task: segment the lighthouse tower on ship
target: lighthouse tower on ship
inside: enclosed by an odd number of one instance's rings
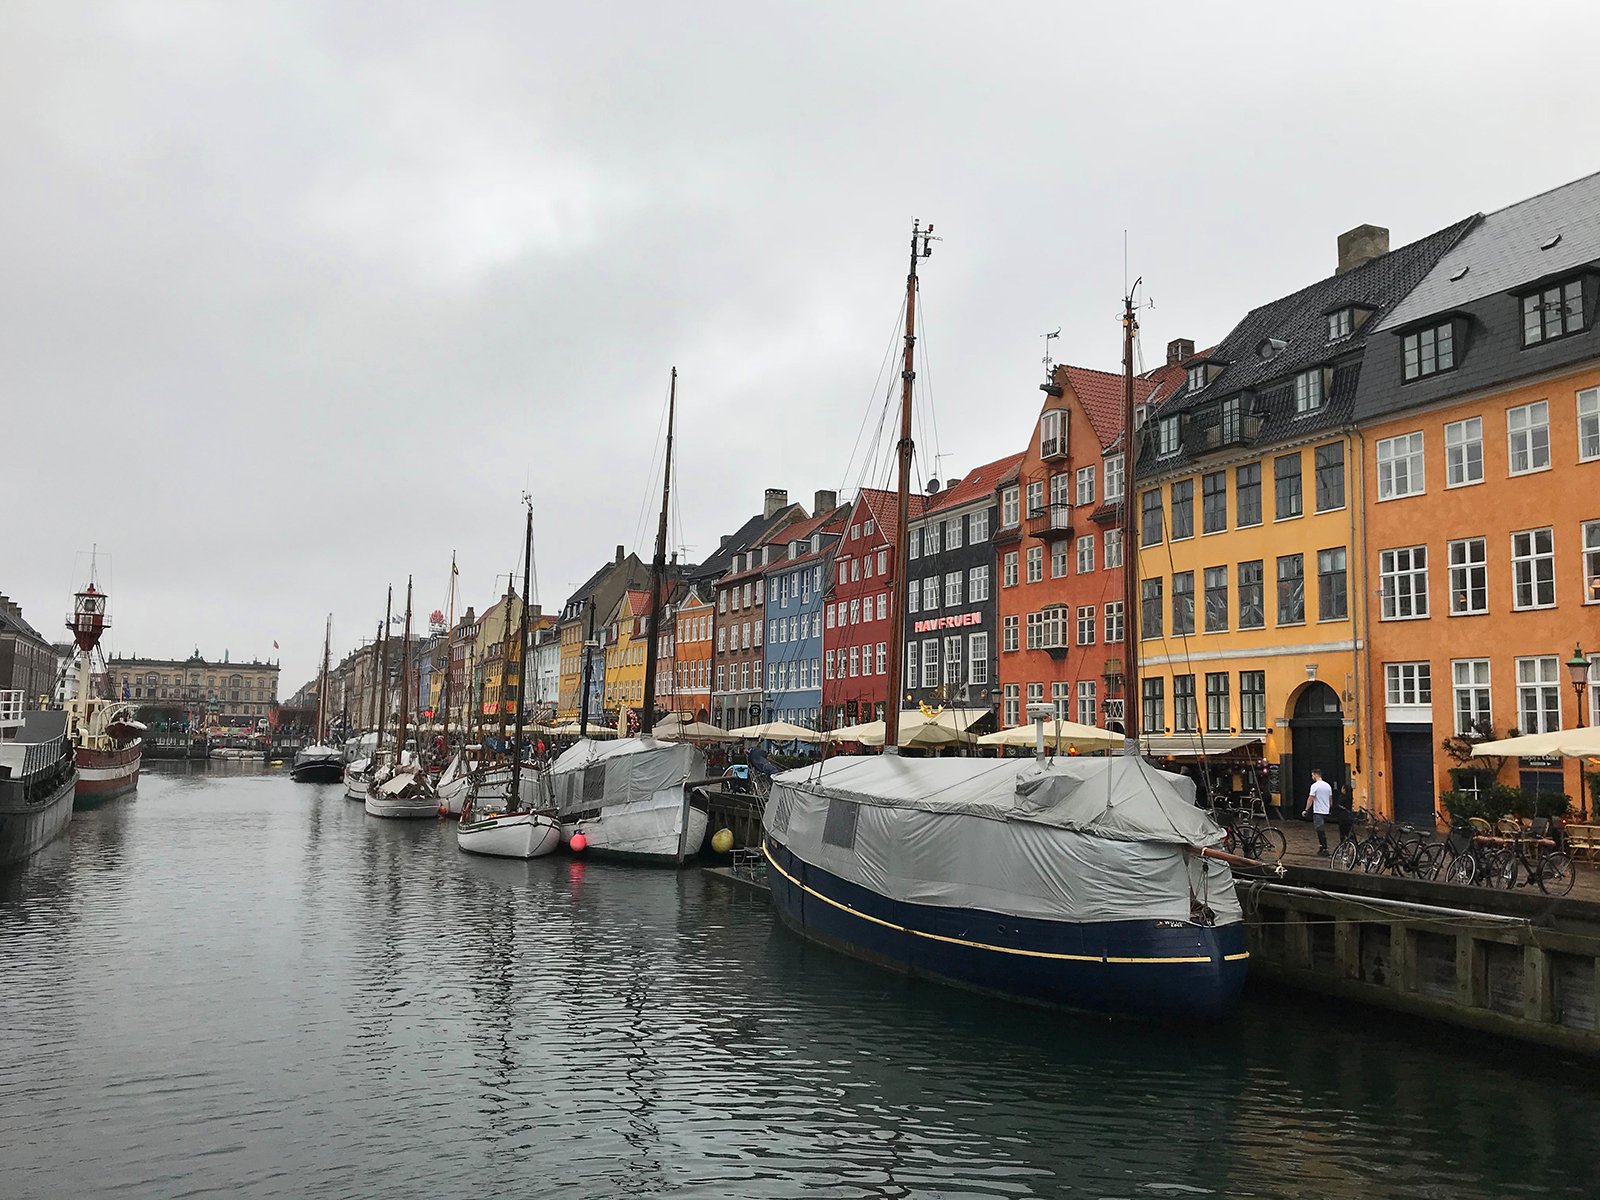
[[[70,739],[75,749],[78,777],[73,807],[83,809],[137,788],[144,726],[132,718],[132,706],[125,701],[96,698],[91,685],[93,652],[110,624],[107,594],[98,590],[93,579],[74,598],[74,609],[67,623],[76,643],[78,664],[76,695],[66,701]]]

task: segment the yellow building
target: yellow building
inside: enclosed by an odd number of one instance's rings
[[[628,591],[620,600],[605,635],[605,706],[609,714],[624,707],[638,709],[643,705],[648,638],[649,591]]]
[[[1364,535],[1358,519],[1362,468],[1358,441],[1347,433],[1368,334],[1452,243],[1455,227],[1389,253],[1386,231],[1364,227],[1341,237],[1338,274],[1249,313],[1216,348],[1185,362],[1186,382],[1141,428],[1133,497],[1137,528],[1139,579],[1133,630],[1139,646],[1141,730],[1153,737],[1156,752],[1230,754],[1221,786],[1240,787],[1265,762],[1264,790],[1294,813],[1304,806],[1314,767],[1335,787],[1348,786],[1355,806],[1371,805],[1370,736],[1362,721],[1368,684],[1359,632],[1366,621],[1359,555]]]
[[[515,715],[515,690],[519,680],[517,638],[517,627],[521,614],[521,598],[513,594],[496,601],[481,617],[474,651],[476,676],[474,694],[480,724],[498,725]]]

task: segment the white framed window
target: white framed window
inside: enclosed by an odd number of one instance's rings
[[[1468,735],[1492,728],[1489,659],[1460,659],[1452,661],[1452,684],[1455,718],[1455,734]]]
[[[835,678],[835,651],[830,649],[826,651],[824,656],[825,666],[825,678],[830,679]]]
[[[1020,722],[1020,684],[1004,684],[1003,689],[1003,720],[1006,727],[1017,726]]]
[[[1189,391],[1193,393],[1200,391],[1207,385],[1205,364],[1198,364],[1187,369],[1187,383]]]
[[[1319,367],[1296,375],[1294,386],[1296,415],[1300,415],[1319,410],[1323,404],[1323,389],[1322,372]]]
[[[1035,480],[1028,483],[1026,489],[1027,515],[1030,519],[1043,514],[1045,503],[1045,485],[1043,480]]]
[[[1103,604],[1104,642],[1108,644],[1117,644],[1123,641],[1123,601],[1111,601]]]
[[[1564,672],[1558,656],[1517,657],[1515,661],[1518,694],[1519,732],[1524,735],[1556,731],[1561,728],[1560,696]]]
[[[1076,608],[1077,646],[1087,646],[1095,644],[1096,630],[1096,608],[1092,606],[1080,606]]]
[[[922,669],[921,686],[925,688],[930,688],[938,686],[939,676],[939,657],[938,648],[939,644],[937,639],[927,639],[921,642],[921,665]]]
[[[1451,615],[1480,615],[1488,612],[1487,589],[1486,545],[1485,538],[1471,538],[1451,541],[1448,545],[1450,591],[1449,602]]]
[[[837,573],[838,577],[837,582],[842,585],[848,582],[848,560],[841,560],[837,565]]]
[[[1548,608],[1555,606],[1553,535],[1552,526],[1537,529],[1512,533],[1514,592],[1514,609]]]
[[[1580,280],[1571,280],[1557,283],[1522,298],[1523,342],[1525,346],[1560,337],[1579,331],[1584,327],[1584,314],[1582,284]]]
[[[968,682],[975,684],[987,684],[989,677],[989,636],[986,631],[968,635]]]
[[[1353,309],[1346,307],[1338,310],[1328,315],[1329,341],[1336,341],[1349,336],[1353,329]]]
[[[1051,696],[1054,718],[1063,721],[1071,719],[1071,684],[1063,681],[1057,681],[1051,683]]]
[[[1030,650],[1035,650],[1041,648],[1043,644],[1043,612],[1033,612],[1026,614],[1026,647]]]
[[[1124,459],[1121,453],[1106,455],[1103,460],[1104,488],[1103,500],[1109,503],[1122,499],[1124,490]]]
[[[858,581],[860,577],[860,573],[861,559],[852,559],[850,562],[850,582]]]
[[[863,578],[871,578],[873,574],[873,556],[869,553],[863,557]]]
[[[1600,604],[1600,521],[1589,521],[1582,524],[1584,604]]]
[[[913,579],[908,589],[907,606],[907,613],[916,613],[920,611],[920,602],[921,586],[920,581]]]
[[[944,578],[944,599],[945,607],[954,608],[959,607],[962,603],[962,592],[963,576],[961,571],[947,573]]]
[[[826,619],[826,628],[830,629],[835,628],[835,607],[831,604],[825,605]],[[915,606],[912,604],[912,611],[916,611]]]
[[[989,536],[990,514],[989,509],[985,508],[971,513],[969,517],[969,539],[971,543],[978,543],[987,540]]]
[[[1079,505],[1085,505],[1094,503],[1095,489],[1095,475],[1096,469],[1094,465],[1089,465],[1077,469],[1075,476],[1075,502]]]
[[[1027,582],[1034,583],[1042,581],[1043,577],[1043,547],[1035,546],[1028,548],[1026,553],[1027,569]]]
[[[1002,490],[1001,517],[1001,528],[1011,528],[1016,526],[1020,523],[1019,506],[1019,488],[1014,485]]]
[[[1094,571],[1095,549],[1095,538],[1093,534],[1078,537],[1076,542],[1077,564],[1077,573],[1082,574]]]
[[[1003,561],[1003,587],[1017,587],[1018,579],[1019,556],[1016,551],[1005,553]]]
[[[863,528],[863,535],[870,537],[874,531],[875,527],[874,523],[871,519],[864,521]]]
[[[1545,400],[1511,408],[1507,412],[1509,474],[1514,475],[1530,473],[1550,468],[1548,404]]]
[[[1431,705],[1431,664],[1426,662],[1385,663],[1386,699],[1388,705]]]
[[[964,523],[964,518],[959,515],[950,519],[945,526],[945,546],[946,550],[959,548],[963,545]]]
[[[1600,388],[1591,388],[1577,393],[1576,399],[1578,422],[1579,461],[1589,461],[1600,457]]]
[[[1006,615],[1003,619],[1002,636],[1003,634],[1002,649],[1006,652],[1017,651],[1019,647],[1019,617],[1015,615]]]
[[[1063,578],[1069,574],[1070,552],[1069,543],[1064,539],[1051,544],[1051,578]]]
[[[1484,482],[1482,436],[1482,420],[1477,416],[1445,425],[1446,472],[1446,487],[1451,488]]]
[[[908,559],[913,560],[920,557],[922,537],[921,527],[913,527],[908,530]]]
[[[1428,617],[1427,546],[1415,546],[1380,551],[1381,620],[1422,619]]]
[[[1077,720],[1080,724],[1091,726],[1096,725],[1096,683],[1090,679],[1077,682],[1077,701],[1078,705]]]
[[[878,594],[876,605],[876,613],[877,619],[881,621],[887,619],[887,614],[888,592]]]
[[[923,610],[928,611],[938,610],[939,605],[939,579],[936,575],[923,579]]]
[[[1424,449],[1424,435],[1419,431],[1379,441],[1376,446],[1376,458],[1378,470],[1378,497],[1379,501],[1424,493],[1425,488]]]
[[[968,594],[970,602],[975,603],[987,601],[990,595],[990,567],[985,564],[970,569],[968,576]]]
[[[725,636],[728,628],[727,626],[718,627],[717,634],[717,648],[718,652],[725,652],[726,648],[725,644],[726,640]]]
[[[860,619],[860,599],[852,599],[849,603],[849,624],[854,625],[859,623]]]
[[[859,540],[861,527],[859,523],[850,525],[850,538],[852,541]]]
[[[1453,325],[1448,322],[1441,325],[1412,332],[1403,336],[1404,380],[1409,381],[1452,369],[1454,365]]]
[[[1122,549],[1122,531],[1118,529],[1107,529],[1104,538],[1104,568],[1109,569],[1122,567],[1123,558]]]
[[[1039,449],[1040,457],[1047,459],[1066,452],[1065,440],[1063,436],[1063,412],[1059,408],[1045,412],[1040,419]]]
[[[963,683],[963,664],[962,659],[963,639],[959,634],[944,638],[944,685],[948,691],[952,691]]]
[[[1176,454],[1179,448],[1179,421],[1177,416],[1162,417],[1158,423],[1158,455],[1163,457]]]

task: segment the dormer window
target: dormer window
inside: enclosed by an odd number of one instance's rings
[[[1455,368],[1455,347],[1454,326],[1451,321],[1440,325],[1411,332],[1403,336],[1404,380],[1410,381]]]
[[[1585,328],[1582,280],[1569,280],[1554,284],[1522,298],[1523,332],[1523,345],[1528,346],[1568,335]]]
[[[1164,457],[1177,453],[1179,446],[1178,428],[1179,419],[1176,415],[1167,417],[1161,418],[1158,424],[1158,456]]]
[[[1322,373],[1320,367],[1296,375],[1294,383],[1295,409],[1297,415],[1302,415],[1319,410],[1324,404]]]
[[[1328,315],[1329,333],[1329,341],[1336,341],[1347,337],[1353,332],[1354,324],[1353,310],[1349,308],[1342,308]]]
[[[1189,367],[1187,372],[1188,388],[1191,393],[1197,392],[1205,387],[1207,383],[1206,372],[1206,367],[1203,363]]]

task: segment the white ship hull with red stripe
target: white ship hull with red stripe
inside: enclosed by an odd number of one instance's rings
[[[142,739],[136,739],[131,745],[112,750],[101,750],[78,747],[76,751],[78,775],[74,802],[80,807],[97,803],[136,789],[142,753]]]

